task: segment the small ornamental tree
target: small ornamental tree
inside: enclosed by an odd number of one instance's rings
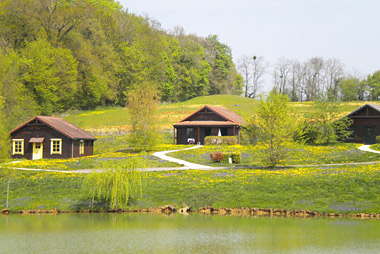
[[[2,167],[4,168],[0,168],[0,179],[2,179],[6,181],[7,182],[6,193],[6,200],[5,207],[8,208],[9,208],[9,200],[10,192],[11,180],[17,177],[18,171],[18,170]]]
[[[288,149],[286,144],[291,140],[292,132],[292,119],[290,115],[289,101],[288,97],[273,90],[268,96],[265,101],[262,97],[258,105],[256,124],[258,131],[259,140],[262,141],[265,148],[263,159],[264,163],[272,167],[278,164],[285,159],[289,149]]]
[[[132,125],[131,133],[129,134],[128,141],[130,145],[134,148],[138,150],[147,150],[158,142],[160,134],[155,124],[155,114],[160,98],[156,86],[148,82],[146,82],[130,90],[127,94],[127,107]]]

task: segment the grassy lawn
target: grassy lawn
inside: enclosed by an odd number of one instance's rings
[[[173,145],[167,144],[157,145],[147,152],[138,152],[138,153],[128,149],[125,141],[127,137],[115,135],[116,136],[105,136],[99,137],[94,147],[94,155],[80,158],[68,159],[56,159],[30,160],[23,160],[18,163],[8,164],[7,167],[34,168],[41,169],[64,170],[92,169],[101,168],[109,161],[118,161],[122,163],[132,157],[137,156],[144,158],[146,162],[146,166],[149,168],[170,167],[178,167],[182,165],[175,163],[162,160],[152,155],[155,151],[171,150],[184,148],[189,146],[181,145]]]
[[[371,149],[375,150],[380,151],[380,144],[373,144],[375,145],[371,145],[370,148]]]
[[[283,161],[283,165],[299,165],[322,164],[357,162],[376,161],[380,161],[380,154],[371,153],[358,150],[358,144],[346,143],[340,143],[335,145],[323,146],[314,146],[292,143],[288,145],[290,150],[287,160]],[[263,151],[263,146],[259,144],[254,146],[242,146],[238,145],[234,146],[203,146],[203,148],[183,151],[167,154],[173,157],[186,160],[191,162],[214,166],[222,166],[225,164],[220,164],[212,163],[210,157],[210,152],[240,152],[242,155],[242,166],[262,166],[264,165],[261,160]]]
[[[364,166],[342,166],[331,168],[295,168],[271,170],[246,169],[207,171],[196,170],[186,171],[145,172],[144,179],[143,196],[131,203],[131,208],[141,208],[156,207],[168,204],[178,207],[188,205],[197,208],[202,206],[225,207],[248,207],[286,209],[305,209],[325,213],[349,213],[368,212],[379,213],[380,207],[380,168],[376,165],[368,165]],[[46,172],[21,172],[17,178],[11,181],[10,206],[12,210],[27,209],[51,209],[56,208],[64,210],[88,209],[90,202],[83,193],[81,185],[84,176],[79,174],[50,173]],[[0,207],[4,207],[5,199],[6,181],[0,179]]]
[[[203,96],[194,98],[184,102],[160,105],[157,113],[158,117],[157,123],[159,129],[166,130],[170,130],[174,127],[172,125],[206,104],[223,106],[233,111],[247,119],[255,113],[257,101],[255,100],[234,95],[213,95],[211,96]],[[69,111],[62,115],[68,121],[88,131],[102,135],[108,133],[123,133],[128,131],[130,127],[128,112],[125,108],[117,107],[110,107],[106,108],[99,108],[95,110],[87,111]],[[290,102],[294,115],[298,117],[310,113],[314,110],[314,102]],[[364,105],[364,102],[350,102],[348,103],[342,103],[335,109],[341,117]]]
[[[380,212],[380,173],[377,165],[364,165],[362,166],[342,166],[330,168],[319,167],[287,168],[273,170],[255,169],[235,169],[211,171],[182,171],[144,172],[144,195],[131,203],[131,208],[143,208],[154,207],[170,204],[177,206],[189,205],[195,208],[203,206],[226,207],[247,207],[289,209],[306,209],[321,212],[349,213],[366,212]],[[72,111],[61,115],[67,120],[90,132],[99,135],[94,147],[94,155],[79,159],[24,161],[6,166],[46,169],[67,170],[100,168],[108,162],[117,160],[122,163],[137,155],[146,159],[146,167],[177,167],[181,165],[160,160],[151,154],[156,151],[172,150],[184,148],[189,146],[171,145],[173,140],[172,125],[206,104],[224,106],[247,118],[254,114],[257,101],[232,95],[201,96],[185,102],[159,105],[157,127],[163,131],[162,144],[154,147],[149,151],[136,153],[129,148],[124,135],[130,129],[127,110],[123,108],[101,108],[90,111]],[[57,208],[63,210],[89,209],[90,202],[81,188],[84,175],[68,173],[34,172],[19,172],[17,178],[11,180],[10,206],[12,210],[29,209],[50,209]],[[380,154],[364,152],[357,149],[357,144],[340,144],[329,146],[312,146],[291,144],[289,156],[283,165],[301,165],[350,162],[380,161]],[[216,166],[228,166],[221,164],[212,164],[209,154],[214,151],[227,152],[242,152],[242,166],[262,166],[262,146],[238,146],[206,146],[199,149],[178,152],[169,154],[174,157],[197,163]],[[313,111],[313,101],[303,103],[291,103],[295,117],[299,118]],[[362,102],[342,103],[336,110],[341,117],[347,114],[365,103]],[[0,179],[0,208],[5,207],[6,179]],[[99,203],[97,208],[105,209],[104,204]],[[371,148],[380,150],[380,146],[372,146]]]

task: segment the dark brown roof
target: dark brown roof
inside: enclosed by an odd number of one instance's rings
[[[232,121],[232,125],[240,125],[238,126],[245,124],[245,122],[241,116],[230,110],[226,108],[218,106],[205,105],[205,106],[191,114],[181,121],[174,126],[181,125],[181,123],[186,121],[194,115],[199,112],[206,108],[207,108],[212,111],[219,115],[223,118],[230,122],[229,124],[230,126]],[[199,121],[205,123],[202,125],[214,125],[210,122],[215,122],[215,125],[224,121]]]
[[[349,117],[353,115],[361,110],[366,107],[370,107],[374,109],[380,113],[380,105],[371,103],[368,103],[364,105],[352,112],[345,117]]]
[[[18,130],[22,128],[29,123],[37,119],[46,124],[57,131],[70,138],[71,139],[79,139],[92,140],[96,140],[96,138],[92,135],[88,133],[68,122],[61,118],[56,117],[40,116],[36,116],[25,123],[12,130],[11,133],[12,134]]]
[[[236,126],[236,123],[229,121],[185,121],[174,124],[174,126]]]

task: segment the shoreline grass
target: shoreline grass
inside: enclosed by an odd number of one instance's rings
[[[294,210],[296,209],[309,210],[321,213],[333,213],[350,214],[362,212],[367,213],[380,213],[380,168],[376,165],[360,166],[342,166],[330,168],[317,167],[313,168],[297,168],[264,170],[252,169],[234,169],[210,171],[193,170],[183,171],[170,171],[148,172],[144,173],[143,196],[135,200],[130,204],[130,208],[141,208],[158,207],[169,204],[179,207],[187,205],[195,209],[200,207],[211,206],[217,208],[250,207]],[[89,209],[91,201],[83,193],[81,186],[84,175],[43,172],[20,172],[19,176],[11,181],[10,208],[14,211],[25,209],[57,209],[73,211]],[[4,208],[6,189],[6,179],[1,179],[0,184],[0,195],[1,207]],[[107,209],[99,203],[97,209],[102,210]]]

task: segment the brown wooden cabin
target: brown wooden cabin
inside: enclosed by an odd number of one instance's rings
[[[218,136],[219,134],[222,136],[237,136],[240,144],[240,133],[241,125],[245,124],[245,123],[241,116],[223,107],[206,105],[179,122],[173,125],[175,129],[175,140],[177,144],[187,144],[191,143],[200,144],[204,144],[205,137],[210,136]]]
[[[46,158],[70,158],[93,155],[93,145],[96,138],[61,118],[42,116],[36,116],[25,123],[12,130],[10,134],[12,141],[12,158],[16,158],[19,159],[24,158],[32,160]]]
[[[374,144],[376,141],[376,136],[380,136],[380,105],[372,104],[373,103],[368,103],[358,109],[347,115],[347,117],[353,120],[353,122],[350,128],[352,131],[352,136],[346,141],[351,142],[369,144]]]

